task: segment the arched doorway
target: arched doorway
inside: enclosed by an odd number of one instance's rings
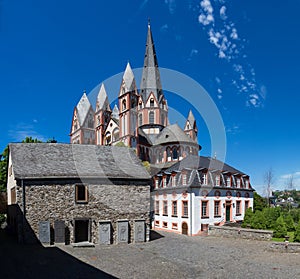
[[[188,235],[188,227],[187,223],[183,222],[182,225],[182,234],[187,235]]]

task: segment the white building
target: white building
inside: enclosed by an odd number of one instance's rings
[[[253,207],[253,192],[248,175],[216,159],[200,156],[189,156],[166,170],[161,172],[154,176],[153,181],[152,199],[154,212],[153,227],[156,230],[162,230],[190,235],[200,235],[206,233],[209,225],[222,225],[226,223],[234,223],[243,221],[245,210],[250,207]]]

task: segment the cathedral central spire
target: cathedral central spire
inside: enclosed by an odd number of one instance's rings
[[[150,21],[148,21],[148,29],[146,46],[143,70],[141,84],[140,88],[142,97],[145,102],[147,99],[152,91],[154,95],[157,99],[159,103],[163,96],[162,88],[158,66],[157,58],[151,30]]]

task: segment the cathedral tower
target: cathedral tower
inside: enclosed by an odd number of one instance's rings
[[[104,134],[112,112],[110,106],[104,84],[102,84],[99,91],[97,98],[96,104],[95,119],[96,140],[96,145],[104,145]]]
[[[137,133],[137,104],[138,94],[135,80],[133,72],[128,61],[124,74],[122,81],[118,98],[119,100],[119,125],[120,129],[119,132],[120,136],[120,140],[126,145],[131,147],[135,147],[137,142],[136,143]]]
[[[71,143],[86,144],[95,144],[95,140],[94,119],[94,111],[89,101],[85,92],[84,93],[76,107],[74,109],[70,134],[70,139]]]
[[[190,109],[189,114],[184,128],[184,132],[192,139],[197,142],[197,135],[198,131],[195,118],[191,110]]]
[[[139,113],[138,116],[139,120],[138,126],[141,127],[146,134],[158,134],[168,123],[168,111],[167,102],[164,96],[162,88],[156,53],[151,30],[149,23],[148,25],[147,40],[144,60],[144,64],[141,83],[140,90],[140,96],[138,102],[138,109]]]

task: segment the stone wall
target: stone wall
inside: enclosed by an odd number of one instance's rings
[[[270,250],[274,251],[283,252],[296,253],[300,253],[300,243],[296,243],[282,242],[275,242],[270,245]]]
[[[272,231],[261,230],[249,229],[241,228],[237,228],[221,226],[214,226],[210,225],[209,228],[208,235],[215,236],[227,237],[238,238],[250,239],[257,240],[271,240],[273,233]]]
[[[69,183],[65,184],[57,183],[50,184],[36,185],[25,185],[26,205],[26,219],[34,233],[38,237],[40,221],[50,221],[50,225],[53,231],[55,220],[63,220],[69,233],[70,243],[74,242],[74,220],[77,219],[85,218],[90,220],[91,241],[94,243],[99,243],[99,221],[110,221],[112,225],[112,231],[113,235],[112,239],[113,243],[117,243],[117,220],[129,220],[129,242],[134,241],[134,220],[145,220],[146,228],[146,240],[149,240],[149,232],[150,222],[149,218],[150,210],[150,185],[140,185],[132,183],[132,185],[110,185],[88,184],[88,203],[80,204],[75,202],[75,184]],[[22,188],[18,186],[17,193],[17,200],[20,210],[23,211],[22,198]],[[25,234],[25,241],[29,234]]]

